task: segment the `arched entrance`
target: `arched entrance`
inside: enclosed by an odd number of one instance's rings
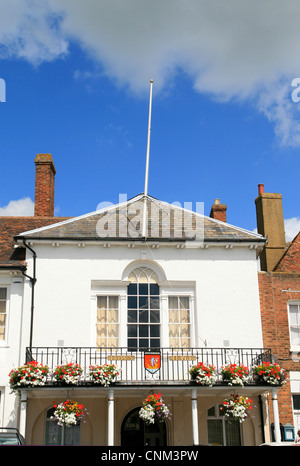
[[[148,425],[139,417],[139,412],[140,408],[135,408],[126,415],[122,423],[121,430],[121,445],[124,446],[167,446],[167,431],[165,422],[160,423],[156,422],[154,424]]]

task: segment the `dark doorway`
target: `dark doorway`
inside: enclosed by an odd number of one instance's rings
[[[154,424],[146,425],[144,421],[139,417],[139,412],[140,408],[136,408],[128,413],[124,419],[122,423],[121,430],[121,446],[136,446],[140,445],[145,446],[167,446],[167,438],[166,425],[164,421],[160,423],[156,422]]]

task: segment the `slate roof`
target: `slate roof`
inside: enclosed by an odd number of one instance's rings
[[[149,196],[145,196],[141,194],[124,203],[116,205],[78,217],[66,220],[52,225],[30,230],[23,229],[23,232],[19,234],[19,238],[25,238],[35,240],[82,240],[87,241],[92,240],[97,241],[101,240],[118,241],[122,240],[139,241],[147,239],[153,241],[189,241],[202,240],[206,242],[247,242],[264,244],[265,240],[261,235],[242,229],[175,205],[166,203]],[[145,204],[147,215],[147,229],[143,232],[144,216],[143,218]]]

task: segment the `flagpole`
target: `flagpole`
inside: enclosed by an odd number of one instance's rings
[[[148,129],[147,147],[146,162],[145,178],[144,195],[144,202],[143,223],[143,237],[146,237],[146,232],[147,210],[147,202],[148,188],[149,166],[150,147],[151,125],[152,102],[152,93],[153,81],[151,78],[150,83],[150,89],[149,108]]]

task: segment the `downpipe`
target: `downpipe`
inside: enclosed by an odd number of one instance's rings
[[[36,258],[37,256],[35,251],[23,240],[23,243],[25,247],[26,248],[32,253],[33,257],[33,277],[30,276],[23,271],[22,270],[22,274],[30,280],[31,286],[31,308],[30,327],[30,335],[29,344],[30,352],[32,347],[33,333],[33,329],[34,309],[35,285],[37,280],[36,277]]]

